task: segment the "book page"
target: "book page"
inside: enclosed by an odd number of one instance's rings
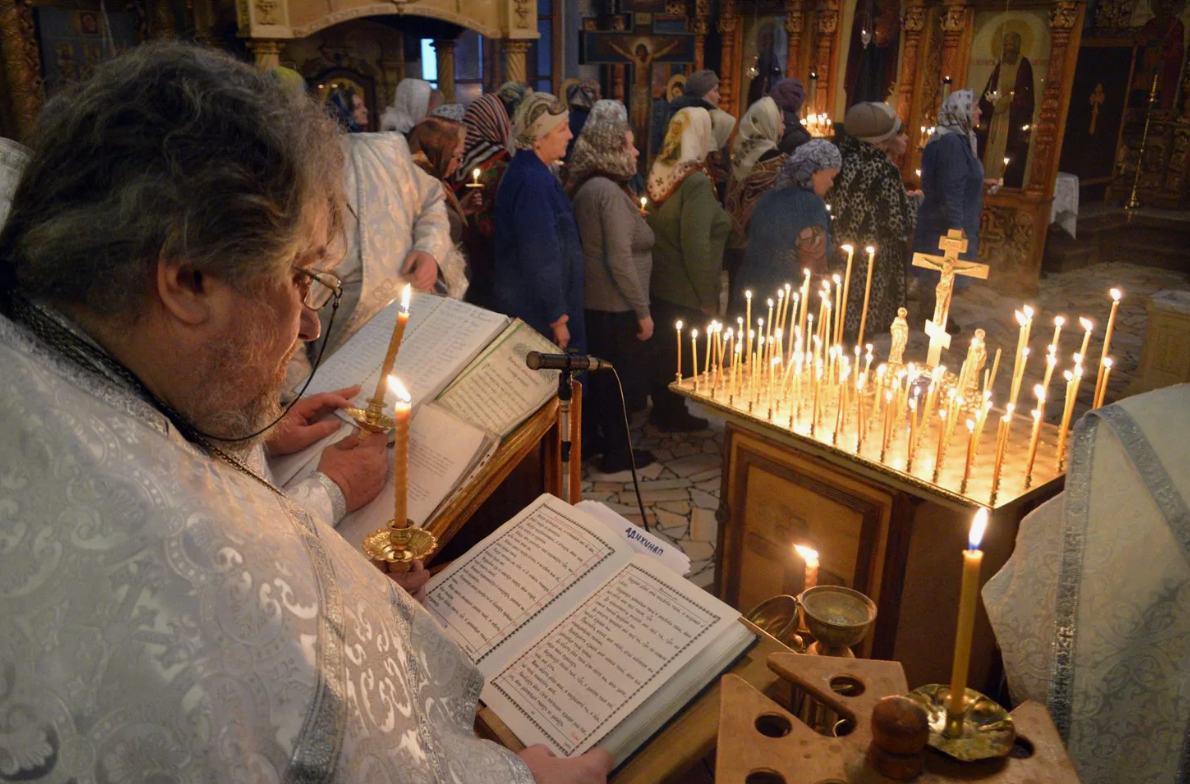
[[[580,601],[582,587],[595,587],[630,558],[631,552],[617,534],[553,496],[544,495],[430,581],[425,606],[486,675],[500,668],[515,652],[515,644],[504,645],[515,635],[526,641],[533,639],[566,610],[555,605]]]
[[[415,413],[410,425],[409,467],[407,491],[407,514],[415,526],[422,527],[484,450],[489,437],[485,432],[433,406],[424,406]],[[356,548],[362,547],[362,538],[385,525],[393,516],[395,487],[390,449],[388,474],[384,488],[373,501],[345,517],[337,528]]]
[[[515,322],[439,396],[438,402],[449,411],[503,438],[548,400],[557,388],[559,371],[534,371],[525,366],[525,357],[531,350],[548,353],[558,351],[556,346],[523,322]]]
[[[594,592],[487,682],[481,697],[526,745],[543,743],[561,756],[579,755],[593,747],[654,692],[710,644],[729,631],[740,615],[734,610],[643,555],[636,555]]]

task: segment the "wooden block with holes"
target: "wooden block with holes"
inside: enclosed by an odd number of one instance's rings
[[[873,771],[864,761],[872,738],[870,719],[873,707],[885,696],[903,694],[908,690],[902,666],[896,662],[804,656],[790,652],[770,655],[768,666],[793,687],[791,703],[783,707],[738,677],[728,674],[722,679],[715,781],[719,784],[879,784],[892,781]],[[964,764],[926,748],[924,772],[912,781],[928,784],[963,781],[997,783],[1028,782],[1035,784],[1077,784],[1078,777],[1044,706],[1028,701],[1012,712],[1018,735],[1011,755],[1006,758]]]

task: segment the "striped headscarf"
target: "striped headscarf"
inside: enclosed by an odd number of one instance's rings
[[[463,123],[467,128],[463,161],[455,175],[456,181],[462,181],[474,169],[502,153],[511,154],[511,125],[503,104],[495,94],[483,94],[472,102],[464,114]]]

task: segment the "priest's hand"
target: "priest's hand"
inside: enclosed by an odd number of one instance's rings
[[[612,765],[612,758],[604,749],[596,748],[578,757],[572,758],[559,758],[544,745],[535,745],[521,751],[518,755],[529,768],[537,784],[605,784]]]
[[[326,393],[321,393],[298,400],[266,440],[266,447],[270,455],[275,457],[295,453],[338,431],[342,423],[338,418],[326,416],[337,410],[353,405],[351,401],[360,391],[359,385]]]
[[[553,333],[553,341],[562,349],[566,348],[570,340],[570,334],[567,325],[569,316],[565,314],[550,325]]]
[[[362,443],[355,433],[324,449],[317,469],[335,482],[343,493],[348,512],[355,511],[378,496],[384,485],[388,471],[387,436],[382,433],[371,433]]]
[[[416,601],[424,605],[426,596],[426,587],[431,575],[425,568],[423,562],[419,560],[414,560],[408,572],[392,572],[388,575]]]
[[[423,251],[414,251],[406,256],[402,266],[402,273],[406,280],[416,289],[420,291],[428,291],[432,290],[437,280],[438,268],[437,260],[430,254]]]

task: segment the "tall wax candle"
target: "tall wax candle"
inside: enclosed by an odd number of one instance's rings
[[[697,392],[699,386],[698,359],[698,331],[696,328],[691,330],[692,362],[692,367],[694,379],[694,387]]]
[[[862,344],[864,339],[866,327],[866,318],[867,314],[874,267],[874,255],[876,250],[873,246],[869,246],[865,249],[868,256],[865,289],[863,304],[861,312],[861,319],[857,341]]]
[[[1101,354],[1101,365],[1108,355],[1113,334],[1114,326],[1118,308],[1122,297],[1122,291],[1117,288],[1111,288],[1110,293],[1112,303],[1105,335],[1104,342]]]
[[[1086,357],[1089,346],[1093,324],[1091,320],[1084,317],[1080,317],[1079,321],[1085,332],[1083,341],[1078,354],[1083,357]]]
[[[383,406],[385,395],[385,386],[393,368],[403,338],[403,334],[410,318],[411,285],[406,284],[402,291],[400,307],[383,363],[373,399],[379,405]]]
[[[1104,406],[1108,384],[1113,362],[1112,357],[1107,357],[1103,359],[1103,368],[1102,383],[1093,407],[1098,408]]]
[[[394,403],[394,467],[393,472],[394,494],[394,510],[393,527],[400,528],[408,527],[408,473],[409,431],[411,407],[411,396],[402,384],[395,376],[390,375],[385,378],[389,387],[397,397]]]
[[[746,308],[746,322],[748,330],[746,353],[746,359],[750,364],[751,360],[753,334],[751,317],[752,303],[752,294],[751,290],[745,290]]]
[[[987,526],[988,516],[987,509],[981,507],[974,516],[969,533],[968,549],[963,551],[963,567],[950,690],[947,703],[947,713],[953,717],[962,717],[966,710],[966,687],[970,661],[971,645],[978,599],[980,574],[983,554],[979,548]]]
[[[807,546],[801,545],[794,545],[794,549],[796,553],[804,562],[804,590],[816,587],[817,583],[819,566],[819,555],[817,551]]]
[[[682,378],[682,336],[683,322],[679,319],[675,324],[677,336],[677,349],[676,380],[680,382]]]
[[[849,291],[854,253],[854,247],[851,245],[845,245],[841,247],[847,252],[847,260],[845,270],[842,297],[842,301],[843,305],[841,309],[842,316],[840,318],[841,325],[845,320],[845,314],[849,304]],[[842,326],[839,331],[838,342],[842,342]]]

